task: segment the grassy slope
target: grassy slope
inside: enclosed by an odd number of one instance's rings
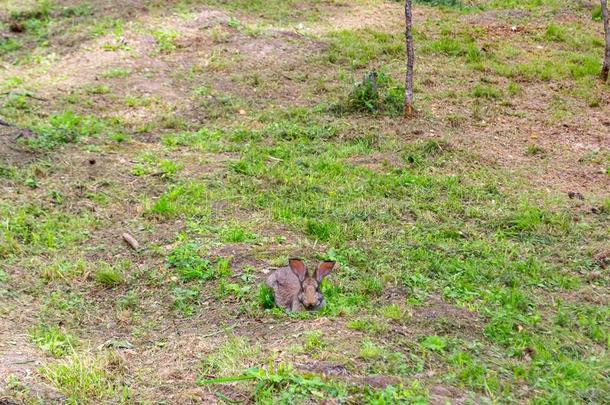
[[[187,401],[314,402],[327,395],[352,403],[481,400],[504,402],[604,402],[609,390],[608,226],[609,141],[603,134],[608,104],[608,87],[595,80],[601,56],[601,25],[591,19],[591,10],[556,0],[515,2],[499,0],[468,3],[469,7],[416,6],[418,118],[405,124],[399,117],[403,55],[399,4],[379,1],[339,2],[133,2],[127,9],[84,2],[10,2],[3,6],[0,87],[9,94],[2,97],[1,117],[33,130],[14,143],[14,131],[3,131],[0,167],[0,321],[11,337],[0,347],[3,395],[27,401],[65,396],[73,402]],[[328,305],[321,313],[289,315],[270,307],[268,292],[259,286],[268,270],[297,252],[311,260],[333,258],[341,267],[323,286]],[[353,84],[372,68],[379,70],[380,99],[371,96],[366,84]],[[119,238],[124,230],[135,235],[143,247],[134,253]],[[584,201],[556,191],[581,185]],[[244,376],[244,382],[208,384],[214,378]],[[579,150],[569,128],[585,129]],[[580,172],[596,172],[584,182]],[[15,359],[16,346],[26,355]]]

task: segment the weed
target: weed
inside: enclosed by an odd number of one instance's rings
[[[305,336],[304,349],[307,353],[312,354],[317,353],[324,349],[328,345],[324,340],[324,334],[319,331],[306,332]]]
[[[114,141],[118,143],[123,143],[127,141],[128,141],[129,137],[128,135],[122,132],[114,132],[110,134],[109,133],[109,138]]]
[[[400,113],[403,107],[404,88],[400,85],[395,84],[391,78],[382,72],[371,72],[365,75],[361,81],[354,84],[352,89],[346,100],[344,109],[347,111],[383,112],[394,115]]]
[[[102,132],[106,127],[106,123],[94,117],[89,116],[87,117],[78,115],[68,110],[61,113],[52,115],[49,119],[49,123],[45,125],[40,125],[33,130],[38,136],[30,138],[26,142],[32,147],[38,149],[51,149],[62,144],[76,142],[82,138],[96,135]]]
[[[38,325],[39,326],[29,329],[29,336],[32,342],[36,344],[39,348],[55,357],[61,357],[72,353],[76,344],[76,339],[71,335],[64,332],[56,326]]]
[[[87,216],[78,217],[59,212],[47,211],[36,205],[28,205],[22,206],[13,204],[7,205],[0,203],[0,217],[4,219],[0,223],[0,257],[7,257],[20,254],[34,254],[56,250],[81,240],[87,236],[87,226],[93,221]]]
[[[366,28],[361,30],[345,30],[334,32],[330,34],[330,45],[328,53],[328,60],[332,63],[343,63],[355,68],[365,67],[374,59],[387,57],[394,58],[400,57],[404,52],[404,40],[399,36]]]
[[[257,344],[253,344],[241,337],[229,337],[227,341],[218,347],[203,360],[202,369],[203,374],[207,376],[228,376],[236,374],[247,368],[252,367],[260,354],[260,349]]]
[[[173,308],[181,313],[185,316],[192,316],[195,311],[195,306],[198,302],[200,294],[200,291],[196,288],[186,288],[176,287],[172,290],[173,298]]]
[[[172,218],[183,215],[187,215],[192,218],[207,218],[210,214],[210,208],[207,202],[207,191],[205,185],[201,183],[187,182],[170,186],[170,188],[153,203],[146,201],[146,214],[162,218]]]
[[[109,79],[118,78],[124,78],[130,76],[132,73],[132,71],[128,69],[124,68],[113,68],[103,73],[101,77]]]
[[[361,331],[374,334],[382,334],[388,331],[388,325],[384,323],[374,319],[369,319],[358,318],[349,321],[346,326],[350,329]]]
[[[258,290],[258,302],[259,306],[265,309],[271,309],[275,307],[275,300],[274,293],[273,289],[265,284],[260,284]]]
[[[299,403],[307,400],[311,398],[336,398],[340,400],[344,399],[347,395],[347,388],[340,384],[324,382],[320,377],[313,375],[305,376],[301,376],[293,372],[292,367],[281,364],[276,367],[270,364],[266,369],[262,368],[252,369],[247,370],[246,373],[238,376],[224,377],[199,381],[199,384],[204,385],[228,383],[242,381],[255,381],[254,398],[261,403]]]
[[[81,259],[67,261],[63,260],[57,261],[42,267],[41,274],[42,277],[45,281],[50,282],[59,280],[70,281],[83,276],[85,274],[87,267],[87,262]]]
[[[529,144],[531,145],[528,145],[526,153],[529,155],[534,156],[543,155],[546,153],[545,152],[544,148],[541,147],[534,144]]]
[[[199,246],[193,243],[184,243],[174,248],[170,253],[167,258],[168,265],[175,270],[178,275],[185,281],[196,280],[206,280],[216,276],[209,260],[202,257],[199,253]]]
[[[437,352],[443,352],[447,346],[447,342],[445,338],[437,336],[428,336],[421,342],[421,346],[426,349]]]
[[[130,309],[132,310],[137,308],[139,304],[139,298],[137,294],[133,291],[130,291],[124,295],[120,298],[118,299],[117,304],[118,307],[123,310]]]
[[[100,84],[98,85],[97,85],[86,87],[85,91],[89,94],[96,95],[101,95],[110,93],[110,87],[104,84]]]
[[[117,286],[123,282],[123,276],[121,272],[117,269],[105,262],[100,262],[97,270],[94,277],[96,282],[101,285],[108,288],[112,288]]]
[[[372,360],[377,359],[381,357],[383,353],[383,349],[379,346],[369,340],[362,342],[360,353],[360,357],[366,360]]]
[[[384,317],[391,320],[398,321],[402,320],[405,316],[405,312],[404,311],[399,305],[395,304],[390,304],[392,305],[388,305],[381,308],[381,312]]]
[[[128,397],[127,388],[121,385],[116,377],[106,367],[110,367],[109,357],[94,357],[87,355],[75,353],[65,359],[55,363],[45,365],[39,370],[40,374],[68,398],[69,403],[81,403],[103,401],[113,398],[116,400],[120,397]]]
[[[160,53],[169,53],[177,49],[176,41],[178,33],[172,30],[167,30],[159,29],[152,31],[152,35],[157,43],[157,48]]]
[[[567,38],[567,33],[566,29],[562,26],[558,25],[554,23],[550,23],[547,27],[544,35],[546,39],[550,41],[561,42],[566,42]]]
[[[364,397],[364,403],[377,405],[390,404],[415,403],[413,404],[424,403],[428,403],[428,396],[426,391],[416,380],[407,387],[401,386],[390,385],[380,390],[366,390]],[[442,0],[438,3],[450,3],[455,0]]]
[[[229,243],[236,243],[249,242],[255,240],[257,236],[256,234],[236,224],[236,225],[229,226],[224,228],[220,231],[220,238],[222,242]]]
[[[492,100],[496,100],[502,98],[502,92],[494,87],[490,86],[482,85],[479,84],[474,87],[472,91],[472,96],[476,98],[483,98]]]

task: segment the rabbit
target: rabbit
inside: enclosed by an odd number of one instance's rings
[[[319,264],[313,274],[309,274],[308,270],[305,264],[301,259],[295,258],[290,258],[288,267],[279,268],[268,277],[267,281],[267,285],[273,289],[275,298],[276,305],[289,311],[318,310],[325,306],[325,301],[320,289],[320,284],[324,277],[328,275],[335,266],[335,261],[325,261]]]

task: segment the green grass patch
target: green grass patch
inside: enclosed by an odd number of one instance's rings
[[[40,375],[67,397],[69,403],[73,404],[102,401],[117,401],[126,400],[129,396],[129,389],[120,383],[120,376],[116,375],[116,363],[121,358],[110,355],[95,357],[83,354],[74,354],[58,362],[45,365],[39,371]]]
[[[369,28],[357,30],[345,30],[334,32],[329,35],[330,44],[327,56],[329,62],[336,64],[343,64],[355,68],[366,67],[371,61],[378,60],[384,60],[401,58],[404,53],[404,39],[402,36],[373,30]]]
[[[29,330],[29,334],[30,340],[45,352],[55,357],[61,357],[72,353],[76,344],[76,340],[74,336],[65,332],[56,326],[39,325]]]

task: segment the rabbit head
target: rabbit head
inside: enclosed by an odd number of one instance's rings
[[[307,267],[301,259],[293,258],[289,260],[289,266],[291,270],[297,277],[300,283],[301,287],[297,297],[298,300],[306,310],[314,310],[322,308],[325,303],[324,298],[320,290],[320,284],[324,277],[328,275],[335,266],[335,262],[331,261],[325,261],[319,264],[318,266],[312,274],[308,271]]]

